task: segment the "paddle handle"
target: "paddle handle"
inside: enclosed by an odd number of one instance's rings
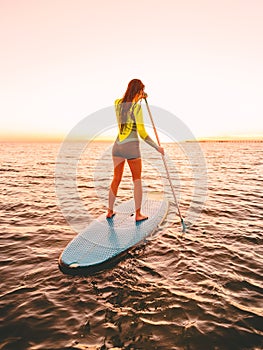
[[[168,180],[172,191],[173,195],[177,208],[179,217],[180,217],[183,228],[183,231],[185,231],[185,224],[184,222],[181,214],[174,189],[170,176],[166,160],[163,154],[162,153],[162,157],[165,168],[167,175]],[[161,146],[159,137],[153,119],[148,103],[146,98],[144,98],[146,105],[151,121],[156,138],[158,145]]]

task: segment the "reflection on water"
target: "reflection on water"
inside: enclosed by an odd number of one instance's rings
[[[200,163],[189,164],[182,149],[177,144],[166,145],[170,174],[176,189],[182,213],[190,221],[204,199],[195,194],[196,186],[206,189],[200,178],[207,173],[208,181],[205,205],[200,216],[196,217],[186,234],[182,233],[175,206],[171,205],[168,215],[154,239],[130,251],[117,265],[92,276],[73,276],[63,275],[57,265],[59,255],[76,233],[62,215],[56,198],[54,173],[59,144],[0,144],[1,164],[0,171],[2,190],[0,194],[1,250],[1,278],[0,349],[110,349],[115,347],[122,349],[206,349],[263,349],[262,260],[262,197],[263,171],[262,143],[209,142],[201,144],[206,160],[206,168],[199,169],[200,181],[193,177],[194,169]],[[69,192],[64,204],[71,210],[72,219],[85,224],[105,211],[107,203],[107,193],[112,173],[109,143],[93,143],[80,157],[77,172],[77,189],[87,214],[83,217],[71,209],[74,201]],[[142,153],[145,157],[143,175],[144,191],[163,191],[172,203],[173,199],[159,155],[149,148],[145,148]],[[133,197],[131,177],[127,166],[119,193],[118,203]],[[65,183],[69,180],[65,171]],[[187,215],[192,204],[191,215]]]

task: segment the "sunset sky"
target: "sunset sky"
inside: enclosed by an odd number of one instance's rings
[[[81,120],[90,114],[112,105],[115,99],[122,96],[130,79],[139,78],[145,83],[149,104],[163,108],[181,119],[192,131],[196,138],[234,136],[263,136],[263,1],[259,0],[157,0],[137,0],[133,1],[115,0],[0,0],[0,43],[1,47],[0,84],[0,113],[1,117],[0,140],[63,137]],[[159,116],[155,116],[157,126]]]

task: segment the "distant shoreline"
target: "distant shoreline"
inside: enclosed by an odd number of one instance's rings
[[[242,138],[224,139],[219,139],[221,138],[215,139],[201,139],[185,141],[186,142],[200,142],[204,143],[209,142],[243,142],[263,142],[263,137],[261,138]]]

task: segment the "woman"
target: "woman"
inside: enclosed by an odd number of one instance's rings
[[[135,214],[135,221],[138,222],[149,218],[141,213],[142,193],[142,187],[141,176],[142,164],[140,151],[138,134],[146,142],[162,154],[164,154],[164,149],[156,144],[148,135],[144,127],[142,110],[141,105],[137,103],[143,98],[147,97],[145,92],[143,83],[137,79],[132,79],[129,83],[126,91],[122,99],[117,99],[115,102],[115,108],[119,131],[112,150],[112,154],[114,166],[114,174],[109,193],[109,203],[108,212],[106,216],[108,219],[112,218],[115,214],[113,210],[114,204],[117,194],[118,188],[122,178],[125,162],[126,159],[131,170],[134,186]]]

